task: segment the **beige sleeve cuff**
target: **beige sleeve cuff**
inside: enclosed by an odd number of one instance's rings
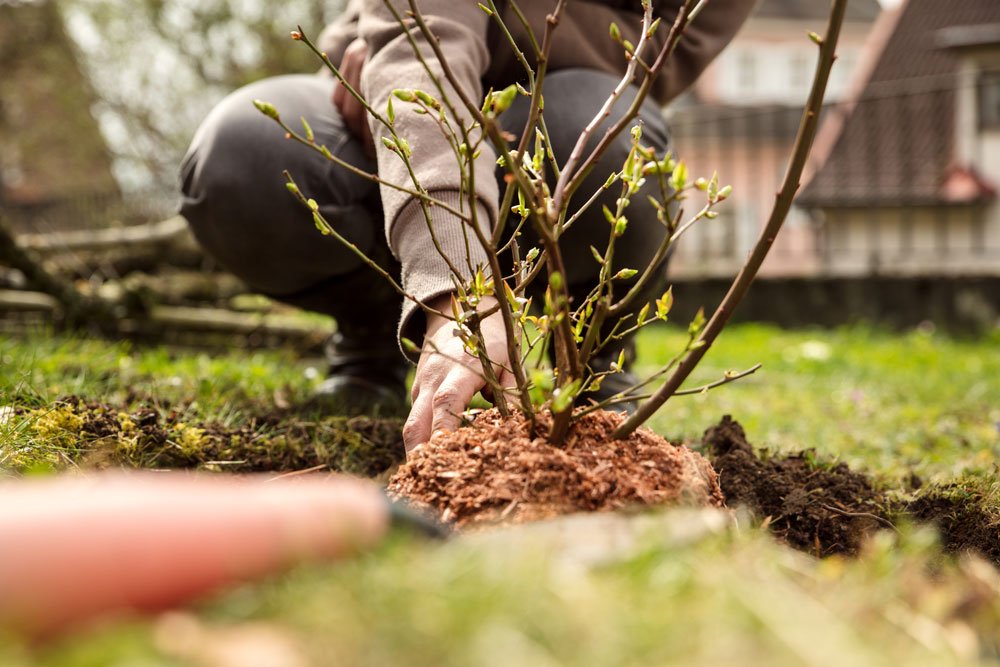
[[[407,293],[423,303],[455,290],[455,276],[442,256],[443,252],[460,274],[463,281],[470,279],[475,269],[481,265],[488,271],[488,259],[475,234],[463,221],[432,206],[433,238],[419,200],[412,200],[401,209],[392,228],[389,241],[391,249],[400,262],[402,286]],[[405,297],[397,332],[400,339],[407,338],[421,348],[426,328],[426,315],[415,301]],[[469,210],[468,198],[455,191],[437,191],[429,194],[457,210]],[[493,225],[489,208],[480,203],[477,207],[477,219],[480,226],[488,234]],[[402,353],[415,363],[420,356],[407,350],[401,345]]]

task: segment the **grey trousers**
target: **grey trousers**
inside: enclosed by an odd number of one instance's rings
[[[298,143],[285,139],[279,126],[252,107],[255,97],[272,103],[293,126],[301,115],[309,121],[318,141],[344,160],[370,173],[376,170],[375,161],[366,155],[360,142],[347,130],[331,100],[333,80],[312,75],[288,75],[258,81],[232,93],[209,114],[196,134],[181,166],[182,212],[205,250],[254,289],[278,300],[335,317],[344,335],[364,336],[374,345],[385,345],[395,351],[395,324],[400,312],[401,300],[376,273],[336,240],[318,233],[309,214],[286,190],[282,170],[289,170],[305,194],[318,202],[321,212],[344,236],[388,270],[399,272],[387,246],[377,184],[335,165]],[[545,115],[556,158],[564,164],[584,126],[593,118],[618,81],[615,77],[594,70],[571,69],[548,73],[545,84]],[[600,205],[614,209],[619,190],[614,186],[564,235],[564,257],[571,294],[582,299],[597,280],[599,268],[588,247],[605,248],[610,230]],[[616,241],[615,268],[645,268],[665,233],[646,194],[659,194],[651,182],[631,201],[628,232]],[[603,184],[609,174],[620,169],[631,146],[627,131],[605,155],[577,193],[573,203],[580,204]],[[658,107],[648,100],[642,109],[643,143],[661,152],[667,149],[668,134]],[[528,118],[527,99],[522,96],[501,118],[505,129],[519,136]],[[611,123],[625,112],[628,98],[614,107]],[[649,289],[658,296],[665,281],[665,267],[660,281]],[[530,230],[521,244],[525,249],[534,243]]]

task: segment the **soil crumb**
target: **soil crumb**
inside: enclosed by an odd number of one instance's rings
[[[747,441],[743,428],[727,414],[720,423],[704,432],[704,444],[718,473],[721,487],[729,507],[745,506],[779,538],[794,547],[820,557],[836,554],[856,555],[866,535],[878,528],[892,526],[887,517],[885,497],[874,489],[869,478],[851,470],[843,463],[825,465],[817,462],[810,451],[774,458],[759,457]]]
[[[388,493],[436,513],[442,521],[460,527],[500,522],[526,522],[579,511],[611,511],[633,506],[677,504],[722,507],[724,503],[715,472],[705,458],[683,446],[674,446],[648,429],[638,429],[629,439],[613,441],[611,434],[624,417],[620,413],[599,411],[586,415],[574,423],[563,446],[550,445],[544,437],[551,425],[550,414],[538,414],[536,435],[531,435],[529,423],[520,413],[504,418],[495,409],[482,412],[469,427],[437,435],[410,456],[390,480]]]

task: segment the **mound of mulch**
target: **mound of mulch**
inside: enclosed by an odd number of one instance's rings
[[[563,446],[553,446],[544,439],[551,423],[549,414],[538,415],[537,432],[533,435],[528,422],[520,413],[504,418],[494,409],[480,414],[470,426],[437,435],[415,452],[390,480],[388,493],[437,514],[443,521],[461,527],[500,521],[523,522],[583,511],[608,511],[641,505],[685,505],[722,507],[724,503],[715,472],[705,458],[685,447],[673,445],[647,429],[639,429],[626,440],[614,440],[609,436],[624,418],[620,413],[599,411],[588,414],[574,423]]]

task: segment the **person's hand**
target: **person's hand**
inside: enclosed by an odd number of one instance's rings
[[[340,113],[349,131],[361,140],[366,151],[370,156],[374,156],[374,143],[368,122],[367,113],[364,107],[347,89],[338,79],[334,87],[332,98],[333,103]],[[361,39],[356,39],[347,46],[342,60],[338,68],[345,79],[356,91],[360,92],[360,84],[362,71],[368,54],[368,48],[366,42]]]
[[[442,430],[453,430],[459,426],[462,413],[476,393],[486,385],[479,359],[467,353],[460,338],[454,334],[455,325],[452,321],[441,316],[429,314],[423,350],[418,364],[411,391],[412,407],[403,429],[404,444],[408,453],[428,440],[433,433]],[[513,375],[502,367],[508,367],[507,340],[501,316],[498,311],[481,322],[481,331],[488,356],[494,363],[494,371],[502,387],[507,388],[515,386]],[[450,295],[445,295],[427,304],[440,312],[450,312]],[[479,307],[480,311],[488,310],[497,303],[494,298],[484,298]]]

